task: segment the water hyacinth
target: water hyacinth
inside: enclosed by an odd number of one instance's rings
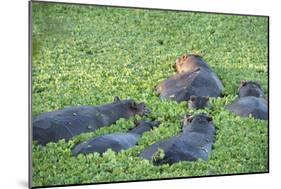
[[[32,35],[33,44],[32,65],[32,115],[78,105],[97,105],[112,102],[114,96],[118,96],[122,99],[130,98],[145,102],[151,110],[151,114],[146,118],[150,120],[158,119],[161,123],[159,127],[143,134],[136,146],[118,153],[109,150],[102,155],[96,153],[85,155],[71,156],[71,151],[76,144],[104,134],[119,132],[125,132],[132,127],[135,120],[141,120],[141,117],[120,120],[108,127],[92,132],[79,135],[67,142],[63,140],[40,147],[35,141],[32,145],[32,186],[57,185],[152,179],[260,172],[268,172],[268,122],[251,118],[240,118],[227,111],[224,107],[235,99],[238,86],[241,80],[258,80],[268,97],[267,43],[267,27],[268,21],[266,17],[235,16],[230,15],[159,11],[59,4],[32,2],[32,22],[33,26]],[[208,64],[221,80],[225,88],[222,96],[218,98],[210,98],[210,108],[202,110],[192,110],[188,109],[185,102],[178,103],[168,100],[162,100],[155,94],[155,86],[162,81],[175,73],[173,66],[177,58],[184,53],[201,53]],[[205,112],[212,116],[216,131],[214,147],[208,161],[182,162],[171,165],[154,166],[148,160],[143,160],[138,157],[139,153],[153,143],[163,140],[180,133],[182,124],[181,120],[185,114],[194,114],[199,112]]]

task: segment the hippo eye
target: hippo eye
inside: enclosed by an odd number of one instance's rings
[[[195,101],[196,97],[195,96],[191,96],[190,99],[191,101]]]
[[[137,109],[137,105],[136,102],[131,102],[130,107],[133,109]]]
[[[207,121],[210,122],[213,120],[211,117],[207,117]]]

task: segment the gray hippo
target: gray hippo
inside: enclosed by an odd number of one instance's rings
[[[107,151],[109,149],[111,149],[116,152],[130,148],[136,145],[138,141],[144,132],[150,131],[153,128],[159,126],[160,122],[156,121],[151,122],[149,121],[141,121],[136,123],[136,127],[126,133],[118,133],[106,134],[81,143],[76,146],[72,151],[72,155],[77,156],[75,155],[82,154],[86,154],[95,152],[99,153],[103,153]]]
[[[73,137],[82,133],[91,132],[95,130],[115,123],[118,119],[123,118],[128,118],[135,115],[143,115],[149,113],[149,111],[146,107],[144,103],[137,103],[133,100],[121,100],[117,97],[115,97],[114,102],[110,104],[108,104],[97,106],[81,106],[71,107],[60,110],[44,113],[41,114],[33,118],[32,124],[33,126],[32,133],[33,131],[33,140],[37,140],[38,144],[44,145],[50,142],[56,142],[61,139],[65,139],[66,141]]]
[[[247,117],[252,116],[252,117],[257,119],[268,120],[268,105],[267,101],[263,98],[264,94],[260,86],[257,82],[251,81],[242,81],[240,86],[238,90],[239,98],[238,98],[232,103],[226,106],[227,109],[237,115],[243,117]]]
[[[245,80],[241,81],[240,85],[238,89],[238,94],[240,98],[243,97],[247,96],[264,97],[264,93],[258,81],[243,81]]]
[[[203,96],[196,96],[192,95],[191,97],[190,95],[190,98],[188,102],[188,108],[193,109],[201,109],[208,108],[210,106],[209,103],[209,97],[205,96],[201,97]]]
[[[185,101],[189,100],[190,96],[194,95],[197,96],[202,96],[217,97],[221,95],[223,91],[223,87],[222,83],[217,76],[209,67],[205,61],[198,55],[185,55],[179,59],[177,59],[176,63],[176,67],[178,74],[174,75],[160,83],[156,88],[156,92],[160,95],[161,98],[167,98],[178,102]]]
[[[142,152],[139,156],[144,159],[150,160],[156,165],[166,164],[171,164],[176,163],[180,161],[195,161],[199,159],[207,160],[212,148],[215,138],[215,130],[214,126],[212,122],[212,118],[206,115],[201,113],[194,116],[189,116],[184,119],[183,127],[183,131],[180,135],[172,137],[166,140],[158,142],[153,144]]]

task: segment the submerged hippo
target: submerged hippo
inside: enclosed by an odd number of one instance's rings
[[[247,117],[251,116],[257,119],[268,120],[268,104],[266,100],[262,98],[260,98],[264,96],[264,92],[262,90],[260,86],[257,82],[249,81],[242,81],[240,86],[238,90],[239,96],[234,102],[229,105],[226,106],[226,108],[235,114],[242,117]]]
[[[242,117],[247,117],[251,116],[257,119],[268,120],[268,105],[266,100],[265,99],[252,96],[249,96],[245,97],[239,98],[231,104],[229,105],[227,105],[227,110],[228,109],[235,114]]]
[[[133,100],[120,100],[117,96],[113,103],[97,106],[80,106],[67,108],[60,110],[44,113],[40,114],[40,115],[33,118],[33,140],[38,141],[38,144],[44,145],[50,142],[56,142],[61,139],[69,140],[71,138],[82,133],[91,132],[95,130],[115,123],[118,119],[123,118],[128,118],[135,115],[143,115],[149,112],[144,103],[137,103]]]
[[[190,100],[188,102],[188,108],[193,109],[201,109],[208,108],[209,106],[209,97],[203,96],[204,97],[200,96],[192,96],[194,95],[190,96]]]
[[[198,114],[198,115],[186,117],[184,120],[183,129],[183,133],[177,136],[172,137],[166,140],[158,142],[152,145],[143,151],[139,156],[144,159],[151,160],[154,164],[158,165],[167,163],[172,164],[181,161],[195,161],[199,159],[207,160],[212,148],[213,143],[215,139],[215,130],[214,126],[212,122],[212,118],[204,114]]]
[[[176,64],[175,65],[177,73],[188,72],[200,67],[203,68],[210,69],[210,68],[207,64],[202,58],[201,56],[194,54],[186,54],[184,55],[183,55],[176,60]]]
[[[81,153],[82,154],[86,154],[95,152],[102,153],[106,152],[109,148],[116,152],[130,148],[136,145],[143,133],[148,131],[155,127],[159,126],[160,122],[156,121],[152,122],[146,121],[141,121],[135,124],[137,125],[137,126],[131,130],[126,133],[116,133],[108,134],[97,137],[85,142],[83,142],[79,144],[72,150],[72,154],[75,156]]]
[[[240,97],[251,96],[260,97],[264,97],[264,93],[258,81],[241,81],[238,91],[239,98]]]
[[[174,75],[160,83],[156,88],[156,92],[159,94],[161,98],[166,98],[174,100],[178,102],[189,100],[190,96],[194,95],[197,96],[205,96],[216,97],[220,96],[223,90],[223,86],[221,82],[215,73],[209,68],[207,64],[200,56],[196,55],[186,55],[179,59],[178,59],[176,63],[176,67],[178,74]]]

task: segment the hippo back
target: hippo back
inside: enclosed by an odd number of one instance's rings
[[[152,145],[141,153],[140,156],[141,157],[148,160],[152,160],[156,164],[162,164],[166,163],[170,164],[175,163],[181,161],[195,161],[199,159],[207,160],[212,148],[214,138],[205,134],[200,133],[196,132],[192,132],[188,133],[184,133],[178,136],[173,137],[167,140],[158,142]],[[154,160],[155,156],[159,150],[163,150],[165,156],[161,159]]]
[[[218,78],[215,73],[207,69],[200,68],[195,70],[191,72],[184,72],[173,76],[164,81],[157,86],[157,92],[160,93],[160,98],[166,98],[174,100],[178,102],[189,100],[190,96],[194,95],[197,96],[202,96],[217,97],[221,95],[223,88],[222,84]]]
[[[44,113],[40,115],[33,118],[33,139],[38,141],[38,143],[44,145],[49,142],[56,142],[60,139],[64,139],[67,140],[74,136],[78,135],[82,133],[90,132],[105,126],[115,123],[118,119],[123,118],[128,118],[134,115],[134,112],[130,109],[131,101],[129,100],[124,100],[115,103],[98,106],[80,106],[67,108],[60,110]]]
[[[127,133],[112,133],[114,134],[109,134],[98,137],[97,137],[86,142],[81,143],[76,146],[72,151],[72,155],[77,155],[81,153],[84,154],[92,153],[94,152],[103,153],[109,149],[111,149],[114,151],[119,152],[120,150],[124,150],[136,145],[137,142],[140,136],[135,134]]]
[[[260,98],[252,96],[248,96],[240,98],[239,98],[231,104],[226,106],[229,110],[239,116],[244,117],[248,117],[251,115],[255,118],[259,119],[268,120],[268,108],[266,100],[265,100],[262,98]]]

